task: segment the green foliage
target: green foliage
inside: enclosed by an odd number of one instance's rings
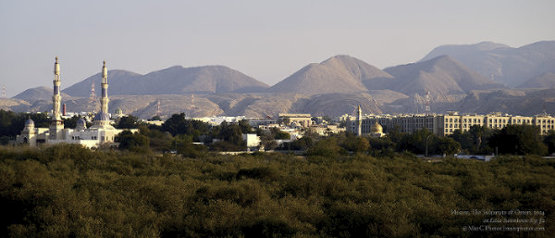
[[[456,141],[461,145],[461,149],[467,153],[472,154],[490,154],[494,151],[489,147],[488,142],[493,134],[494,131],[484,126],[471,126],[469,130],[470,131],[462,132],[459,130],[455,130],[453,134],[449,137],[453,138]]]
[[[10,139],[15,139],[16,135],[20,134],[24,127],[26,119],[31,119],[35,122],[35,127],[49,127],[50,120],[45,113],[17,113],[10,111],[6,111],[0,108],[0,136],[6,137]],[[5,138],[3,141],[7,141]]]
[[[68,119],[63,119],[64,127],[67,128],[75,128],[77,121],[81,118],[77,115],[74,116]]]
[[[522,236],[549,237],[555,229],[551,220],[555,219],[555,176],[555,161],[533,156],[518,156],[500,157],[488,162],[448,159],[438,163],[427,163],[409,156],[398,155],[385,159],[376,158],[360,153],[335,157],[311,156],[305,158],[293,155],[268,153],[252,155],[228,156],[211,155],[193,159],[174,155],[138,154],[125,151],[92,151],[79,146],[61,144],[44,148],[0,147],[0,236],[25,237],[157,237],[439,237],[500,236],[517,237]],[[545,212],[545,232],[523,233],[475,233],[461,231],[463,226],[482,225],[483,216],[456,216],[452,210],[536,210]],[[327,144],[337,148],[341,138],[334,138],[315,143],[318,149]],[[388,139],[370,140],[375,149],[379,143],[387,144]],[[191,136],[178,136],[176,142],[191,142]]]
[[[161,130],[169,132],[174,136],[180,134],[188,135],[192,135],[195,140],[198,140],[200,135],[206,135],[210,134],[210,125],[206,123],[200,121],[194,120],[189,120],[185,119],[185,113],[179,114],[174,114],[162,124]]]
[[[498,131],[496,131],[489,141],[489,145],[493,148],[498,148],[499,153],[504,154],[518,154],[522,155],[529,154],[534,154],[543,155],[547,153],[547,147],[543,143],[541,136],[539,134],[539,128],[531,125],[509,125]]]
[[[119,142],[119,148],[122,149],[137,152],[148,152],[150,151],[149,144],[149,138],[141,134],[137,133],[133,133],[129,131],[124,131],[118,135],[116,139],[117,142]]]
[[[177,153],[182,155],[186,157],[195,158],[199,158],[205,155],[207,151],[207,150],[204,145],[197,145],[193,144],[192,136],[179,135],[174,138],[172,144],[172,148],[177,151]]]
[[[133,129],[138,127],[138,118],[132,115],[127,115],[129,116],[124,116],[119,119],[115,127],[119,129]]]
[[[331,137],[324,139],[320,140],[307,150],[307,155],[318,156],[332,157],[336,157],[342,152],[342,148],[338,146],[337,139],[333,137]]]
[[[553,130],[551,130],[548,135],[545,136],[544,141],[544,142],[547,147],[549,155],[555,153],[555,131]]]

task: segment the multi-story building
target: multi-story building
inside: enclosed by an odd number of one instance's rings
[[[361,135],[367,135],[371,133],[372,127],[375,123],[379,123],[387,132],[397,127],[401,132],[410,133],[425,128],[437,135],[442,136],[452,135],[456,130],[467,131],[473,126],[484,126],[493,129],[501,129],[509,125],[534,125],[539,127],[541,135],[546,135],[551,130],[555,130],[555,117],[547,115],[540,115],[532,117],[522,116],[515,116],[506,114],[496,113],[486,115],[470,114],[465,114],[461,115],[456,112],[449,112],[445,114],[410,114],[388,115],[368,115],[364,116],[360,119],[361,131]],[[357,120],[353,117],[346,117],[347,130],[356,133],[357,131]]]
[[[540,129],[541,134],[544,135],[548,134],[550,130],[555,130],[555,117],[554,117],[547,115],[538,115],[533,118],[533,124],[539,127]]]

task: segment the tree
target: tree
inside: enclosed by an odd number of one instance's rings
[[[201,121],[195,120],[189,120],[185,119],[185,113],[179,114],[174,114],[167,120],[162,124],[161,130],[169,132],[174,136],[179,134],[188,135],[192,135],[194,141],[200,141],[202,135],[207,135],[211,133],[211,129],[213,129],[209,124]]]
[[[149,145],[149,138],[141,134],[137,133],[133,133],[129,131],[124,131],[118,135],[116,139],[118,139],[115,141],[119,142],[119,148],[121,149],[125,149],[131,151],[138,152],[142,152],[142,153],[151,151],[150,150]]]
[[[184,157],[197,158],[201,157],[205,154],[206,150],[205,146],[201,145],[197,145],[193,144],[193,141],[192,136],[182,135],[178,135],[173,139],[172,144],[172,148],[174,148],[177,152],[179,154],[183,155]]]
[[[221,123],[220,127],[221,129],[218,138],[223,140],[232,144],[243,146],[244,145],[246,146],[243,140],[242,135],[241,127],[238,124],[234,123],[228,123],[224,121],[224,122]]]
[[[76,126],[77,121],[81,118],[80,116],[76,115],[74,115],[74,116],[68,119],[63,119],[65,129],[66,128],[75,128]]]
[[[339,155],[341,151],[341,147],[337,144],[337,139],[333,137],[328,137],[330,138],[323,139],[315,143],[314,146],[310,147],[307,151],[307,155],[314,155],[330,157],[335,157]]]
[[[435,151],[440,154],[444,154],[451,155],[459,152],[461,148],[461,145],[452,138],[448,137],[436,137],[434,143]]]
[[[240,128],[242,133],[245,134],[250,133],[254,130],[253,129],[250,125],[248,120],[244,119],[241,119],[238,124]]]
[[[518,154],[522,155],[529,154],[535,154],[542,155],[547,153],[547,148],[544,144],[540,135],[540,131],[537,126],[527,125],[509,125],[504,128],[494,133],[494,135],[490,138],[489,143],[492,148],[498,148],[499,153],[508,154]]]
[[[281,131],[279,128],[274,127],[270,129],[271,134],[272,134],[274,139],[281,140],[289,140],[291,137],[289,133]]]
[[[128,129],[137,128],[138,122],[138,118],[132,115],[127,115],[129,116],[124,116],[120,118],[116,126],[116,128],[123,129]]]
[[[341,145],[345,150],[357,153],[367,152],[369,150],[370,146],[369,140],[363,137],[351,135],[346,137]]]
[[[555,153],[555,131],[551,130],[547,136],[545,136],[544,141],[544,142],[547,147],[549,155]]]

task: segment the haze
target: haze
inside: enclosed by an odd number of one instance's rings
[[[8,98],[28,88],[52,85],[52,69],[55,56],[59,56],[62,70],[62,89],[101,71],[102,60],[106,60],[109,69],[124,69],[142,74],[176,65],[187,67],[205,65],[225,65],[271,85],[285,78],[308,63],[319,62],[336,54],[346,54],[356,57],[380,68],[417,61],[436,46],[447,44],[470,44],[482,41],[492,41],[516,47],[538,41],[555,39],[554,15],[555,1],[510,1],[506,0],[484,1],[475,0],[457,1],[295,1],[148,1],[90,1],[86,3],[79,1],[13,1],[1,0],[0,5],[0,86],[5,85]]]

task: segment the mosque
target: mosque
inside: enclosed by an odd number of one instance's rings
[[[114,144],[115,136],[124,130],[114,128],[111,124],[110,117],[108,113],[108,102],[109,104],[108,91],[107,70],[105,60],[103,63],[101,88],[102,86],[102,95],[100,99],[101,105],[100,111],[95,116],[93,122],[93,126],[87,129],[86,122],[83,118],[78,120],[74,129],[64,128],[64,124],[62,119],[60,110],[61,106],[60,79],[60,68],[57,56],[54,67],[53,94],[53,108],[51,122],[49,128],[35,128],[34,121],[30,119],[26,121],[25,126],[21,134],[17,136],[16,141],[19,144],[27,144],[31,146],[36,146],[42,144],[56,144],[60,143],[79,144],[89,148],[97,148],[101,145],[107,145]]]

